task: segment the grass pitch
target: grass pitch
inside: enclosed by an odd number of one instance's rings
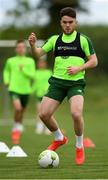
[[[64,102],[58,110],[55,115],[59,123],[61,128],[66,130],[66,134],[69,138],[68,144],[60,148],[57,152],[60,158],[60,164],[58,168],[54,169],[41,169],[37,163],[38,155],[44,150],[45,150],[50,143],[53,139],[53,136],[39,135],[35,135],[35,121],[33,121],[34,117],[34,106],[30,104],[25,115],[25,131],[22,137],[20,146],[22,147],[24,151],[28,154],[28,158],[6,158],[4,154],[0,154],[0,178],[3,179],[102,179],[108,178],[108,94],[104,93],[108,91],[108,86],[95,86],[91,86],[86,89],[85,106],[85,111],[84,115],[85,119],[85,137],[89,137],[93,140],[96,145],[96,149],[86,149],[86,160],[84,166],[76,166],[74,162],[75,156],[75,140],[74,136],[73,125],[70,115],[69,110],[69,106],[67,102]],[[0,133],[0,141],[4,141],[9,147],[12,147],[10,136],[11,126],[11,121],[8,120],[6,124],[1,120]],[[1,114],[1,119],[6,119],[7,115],[5,114]],[[8,113],[8,118],[12,117],[11,112]]]

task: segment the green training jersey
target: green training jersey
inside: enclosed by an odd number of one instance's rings
[[[34,79],[35,71],[35,63],[33,59],[29,57],[23,56],[17,56],[9,58],[6,62],[6,64],[4,68],[3,77],[5,85],[8,85],[8,90],[11,91],[21,94],[30,94],[31,92],[31,80]],[[20,67],[23,66],[22,68]]]
[[[59,56],[55,57],[55,60],[53,73],[53,77],[60,79],[69,80],[73,80],[75,81],[80,79],[84,79],[85,71],[82,71],[74,75],[69,75],[67,71],[68,66],[78,66],[82,65],[86,62],[86,58],[91,55],[96,53],[95,52],[91,41],[89,38],[82,34],[80,34],[80,44],[81,48],[84,53],[85,54],[85,58],[80,57],[76,55],[75,57],[74,55],[68,56]],[[47,53],[50,51],[55,51],[55,47],[57,40],[59,36],[60,35],[53,35],[52,37],[48,39],[42,47],[43,51]],[[65,43],[70,43],[75,41],[77,34],[77,33],[75,30],[71,35],[67,35],[63,33],[62,37],[62,41]],[[63,47],[58,47],[61,48]]]
[[[49,84],[48,81],[52,74],[52,71],[48,69],[37,69],[35,73],[35,80],[33,84],[32,90],[32,94],[33,93],[38,97],[43,97],[46,93],[48,89]]]

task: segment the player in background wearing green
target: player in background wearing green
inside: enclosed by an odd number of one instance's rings
[[[34,94],[36,98],[36,108],[37,114],[36,121],[37,119],[36,126],[36,133],[38,134],[42,134],[44,133],[48,135],[51,133],[48,129],[40,119],[38,113],[39,115],[40,104],[43,97],[46,93],[48,89],[49,85],[48,81],[52,74],[52,71],[51,70],[47,68],[47,62],[44,56],[42,58],[41,56],[41,60],[40,58],[37,63],[37,67],[34,78],[35,78],[35,80],[33,84],[32,91],[33,95]]]
[[[70,106],[71,115],[73,119],[76,142],[76,164],[80,165],[84,163],[85,157],[84,149],[83,145],[84,123],[83,113],[84,95],[85,80],[84,79],[85,74],[85,70],[93,68],[97,66],[97,58],[93,47],[91,42],[89,38],[82,34],[76,31],[77,24],[76,15],[76,11],[70,7],[66,7],[60,11],[60,24],[63,32],[59,35],[54,35],[48,39],[48,41],[44,44],[42,48],[37,48],[35,45],[37,38],[33,32],[29,37],[29,41],[33,54],[39,57],[50,51],[53,51],[55,57],[55,61],[53,73],[52,77],[49,80],[50,85],[47,93],[44,97],[41,104],[40,109],[39,115],[41,119],[46,125],[49,129],[54,134],[55,138],[54,142],[47,148],[50,150],[55,150],[62,145],[67,143],[68,138],[63,135],[53,115],[56,110],[59,106],[65,97],[67,96]]]
[[[11,57],[7,59],[4,69],[3,78],[4,76],[4,83],[8,88],[9,93],[11,97],[14,110],[14,124],[12,130],[12,140],[14,144],[18,144],[19,143],[21,134],[23,130],[23,123],[22,125],[23,116],[25,109],[29,99],[29,96],[31,92],[31,82],[34,77],[35,73],[35,64],[33,59],[29,57],[26,56],[26,45],[24,41],[22,40],[18,40],[16,44],[16,49],[15,47],[16,55],[15,57]]]

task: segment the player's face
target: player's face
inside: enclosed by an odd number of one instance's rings
[[[38,63],[38,68],[41,69],[45,69],[47,66],[47,64],[45,60],[39,60]]]
[[[70,34],[76,29],[77,23],[76,19],[68,16],[64,16],[61,18],[61,22],[60,22],[63,32],[68,35]]]
[[[16,54],[21,56],[25,55],[26,51],[26,47],[25,43],[21,42],[22,43],[17,44],[16,49]]]

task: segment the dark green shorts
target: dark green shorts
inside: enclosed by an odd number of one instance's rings
[[[12,100],[19,99],[21,103],[22,107],[26,108],[25,107],[27,106],[29,98],[30,95],[28,94],[24,94],[24,95],[14,92],[9,92],[10,95]]]
[[[68,99],[68,100],[73,96],[78,95],[82,95],[83,97],[84,93],[84,88],[86,84],[85,85],[85,80],[81,79],[83,80],[73,81],[67,80],[63,80],[52,77],[49,80],[49,84],[50,84],[47,94],[45,96],[49,97],[58,101],[61,103],[66,96]]]

